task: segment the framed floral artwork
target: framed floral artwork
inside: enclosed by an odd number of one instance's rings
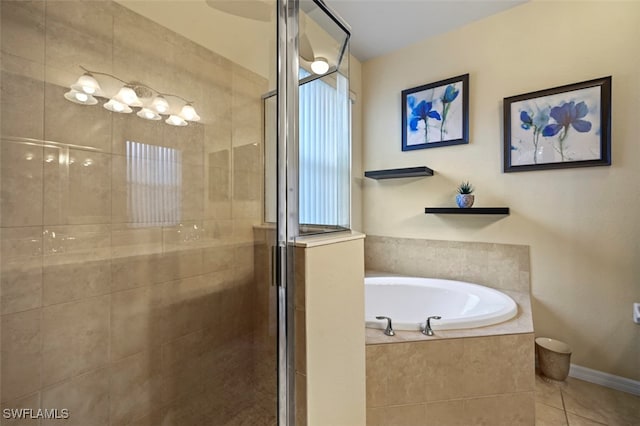
[[[402,91],[402,151],[406,151],[468,143],[468,103],[468,96],[469,74],[463,75],[408,89]]]
[[[611,165],[611,145],[610,141],[611,121],[611,76],[592,80],[510,97],[504,99],[504,172],[510,172],[592,166]]]

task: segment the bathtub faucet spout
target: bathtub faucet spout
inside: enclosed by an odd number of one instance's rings
[[[384,334],[388,336],[393,336],[396,334],[395,333],[392,327],[392,320],[390,317],[382,316],[376,316],[376,319],[381,320],[387,320],[387,325]]]
[[[441,316],[429,316],[426,321],[425,327],[422,331],[422,333],[428,336],[432,336],[435,334],[434,333],[431,327],[430,322],[432,319],[439,320],[441,319]]]

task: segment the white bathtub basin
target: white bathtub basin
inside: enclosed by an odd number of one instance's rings
[[[497,290],[480,285],[458,281],[427,278],[385,276],[386,277],[365,277],[365,317],[366,327],[385,329],[386,320],[376,320],[375,316],[386,316],[392,318],[394,330],[422,330],[428,316],[441,316],[441,320],[431,320],[432,330],[445,330],[480,327],[499,323],[512,318],[518,313],[517,304],[507,295]]]

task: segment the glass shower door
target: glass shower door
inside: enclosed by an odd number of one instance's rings
[[[276,315],[270,295],[270,260],[263,250],[263,170],[262,95],[276,86],[276,2],[255,1],[262,7],[230,10],[218,1],[1,1],[0,232],[0,399],[2,424],[79,425],[274,425],[277,419]]]
[[[295,297],[298,290],[303,294],[304,276],[296,260],[296,241],[299,235],[348,229],[350,218],[350,137],[348,73],[350,33],[347,26],[320,0],[280,0],[278,4],[278,49],[279,67],[277,91],[264,95],[265,138],[265,222],[275,222],[275,235],[273,255],[278,306],[278,378],[279,402],[278,411],[279,425],[306,424],[306,362],[294,358],[306,354],[304,325],[296,322],[295,318],[304,315],[304,299]],[[321,206],[317,203],[307,203],[311,190],[328,193],[324,200],[331,200],[331,213],[323,217],[322,222],[310,225],[304,221]],[[303,85],[316,81],[330,88],[322,93],[329,96],[315,96],[322,106],[313,113],[302,101]],[[326,185],[303,187],[304,178],[314,174],[316,183],[322,182]],[[329,146],[330,155],[320,156],[321,151]],[[310,167],[314,161],[323,165],[315,168]],[[319,150],[314,144],[323,145]],[[323,107],[329,110],[320,113]]]

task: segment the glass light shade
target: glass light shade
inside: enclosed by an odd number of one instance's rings
[[[199,116],[194,108],[191,104],[187,104],[185,105],[184,105],[180,113],[181,117],[188,121],[196,122],[200,120],[200,116]]]
[[[71,88],[72,89],[83,92],[87,94],[92,95],[99,93],[101,89],[99,84],[95,78],[89,73],[86,73],[79,77],[75,84],[72,85]]]
[[[168,124],[175,126],[185,126],[188,124],[182,117],[175,115],[171,115],[164,121]]]
[[[153,120],[153,121],[162,119],[161,118],[161,116],[156,112],[150,109],[145,107],[136,113],[137,116],[148,120]]]
[[[315,74],[320,75],[325,74],[329,69],[329,65],[328,60],[322,57],[316,57],[314,61],[311,64],[311,69]]]
[[[118,101],[129,106],[140,107],[142,106],[142,102],[141,102],[133,88],[127,86],[123,86],[119,91],[113,99]]]
[[[160,114],[167,114],[169,110],[169,105],[166,99],[162,96],[158,95],[154,99],[152,103],[153,108]]]
[[[113,112],[120,113],[131,113],[133,110],[127,105],[114,98],[112,98],[102,106],[106,109]]]
[[[98,101],[91,95],[75,90],[71,90],[64,94],[65,99],[78,104],[85,105],[95,105]]]

